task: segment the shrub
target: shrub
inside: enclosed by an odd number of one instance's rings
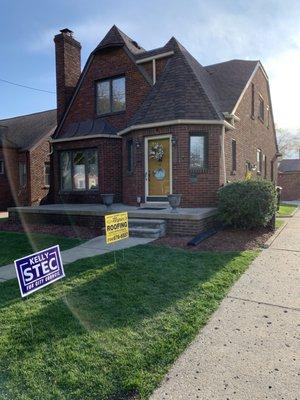
[[[247,229],[263,227],[267,226],[270,221],[276,212],[277,202],[276,191],[272,182],[265,180],[249,180],[247,181],[239,181],[228,184],[219,190],[219,219],[226,225]]]

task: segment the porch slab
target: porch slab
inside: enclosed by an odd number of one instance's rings
[[[101,204],[53,204],[28,207],[14,207],[8,209],[9,214],[15,213],[22,214],[53,214],[58,215],[60,214],[72,216],[103,216],[110,213],[126,212],[127,210],[129,218],[162,219],[187,220],[201,220],[212,216],[216,214],[217,210],[216,208],[178,208],[178,213],[172,213],[170,207],[167,205],[159,205],[160,208],[165,207],[167,208],[158,210],[147,206],[147,209],[140,207],[130,206],[119,203],[117,204],[113,204],[112,210],[108,212],[105,206]]]

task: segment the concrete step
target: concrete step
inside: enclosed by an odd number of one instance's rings
[[[160,219],[149,219],[133,218],[129,218],[129,227],[131,228],[138,227],[157,228],[164,228],[165,224],[165,221]]]
[[[128,223],[129,221],[129,235],[133,237],[150,238],[159,238],[165,236],[166,230],[166,224],[164,220],[158,219],[147,219],[133,218],[129,218]],[[101,233],[105,234],[105,228],[103,228]]]
[[[129,235],[133,237],[148,238],[152,238],[157,239],[163,236],[164,236],[164,232],[161,229],[157,228],[151,228],[139,227],[135,227],[133,228],[129,228]]]

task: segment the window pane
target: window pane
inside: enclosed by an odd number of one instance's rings
[[[4,174],[4,161],[2,160],[0,160],[0,174]]]
[[[125,110],[125,78],[123,78],[113,79],[112,84],[113,97],[112,102],[112,110],[113,112]]]
[[[87,171],[88,181],[88,189],[93,190],[98,189],[98,162],[97,151],[95,150],[90,150],[86,152]]]
[[[25,187],[27,183],[27,176],[26,163],[22,162],[20,162],[19,165],[19,182],[21,187]]]
[[[85,156],[83,151],[79,151],[74,153],[73,166],[74,175],[73,179],[74,183],[74,188],[78,190],[82,190],[86,189],[85,168]]]
[[[232,171],[236,171],[236,141],[234,140],[232,140]]]
[[[108,81],[102,81],[97,83],[97,113],[99,114],[103,114],[111,112],[110,99],[110,81],[106,80]]]
[[[62,152],[60,156],[60,165],[61,185],[61,189],[64,190],[72,190],[71,166],[71,154],[68,152]]]
[[[44,165],[44,176],[45,186],[50,186],[50,163],[48,162],[47,161]]]
[[[205,168],[206,164],[205,155],[205,137],[203,136],[191,136],[190,139],[190,167],[193,169],[201,169]]]

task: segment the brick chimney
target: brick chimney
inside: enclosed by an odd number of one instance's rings
[[[57,101],[57,118],[59,123],[61,120],[72,95],[73,94],[81,72],[81,44],[74,39],[72,31],[66,28],[59,31],[62,32],[54,37],[55,46],[56,68],[56,79]]]

